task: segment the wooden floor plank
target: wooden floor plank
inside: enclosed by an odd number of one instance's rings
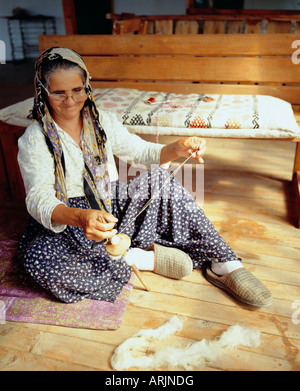
[[[18,370],[22,365],[26,367],[29,363],[34,364],[35,360],[38,361],[37,370],[46,370],[52,367],[61,370],[89,370],[95,367],[99,370],[107,368],[102,361],[109,362],[112,352],[110,348],[105,345],[107,349],[99,348],[104,345],[94,341],[84,340],[86,353],[81,354],[80,349],[83,342],[82,335],[78,334],[78,338],[71,337],[57,333],[57,330],[62,332],[65,328],[54,326],[56,333],[43,332],[30,353],[24,352],[21,353],[14,349],[5,347],[3,351],[6,351],[6,362],[1,363],[5,366],[5,370]],[[262,333],[260,347],[255,349],[255,354],[252,348],[241,348],[231,351],[229,357],[225,353],[226,365],[228,370],[240,369],[244,370],[245,367],[236,366],[235,357],[239,356],[248,357],[250,352],[256,363],[263,363],[264,367],[270,370],[289,370],[290,364],[297,368],[299,367],[299,340],[289,339],[287,345],[285,340],[277,336]],[[192,318],[185,318],[182,332],[178,332],[174,340],[166,340],[167,345],[175,342],[177,346],[184,346],[188,343],[192,343],[205,338],[209,340],[214,339],[227,329],[226,325],[202,321]],[[158,315],[153,315],[154,312],[159,315],[159,311],[140,309],[135,308],[132,306],[128,309],[129,321],[130,325],[128,331],[125,319],[123,326],[123,336],[124,340],[133,334],[133,324],[137,330],[149,325],[144,326],[143,321],[145,317],[153,319],[157,323],[150,326],[155,327],[161,325],[167,318],[163,319]],[[72,365],[68,360],[74,361],[73,355],[78,351],[78,356],[76,362],[90,363],[90,367],[81,366],[77,363]],[[97,338],[102,337],[102,343],[107,337],[107,332],[92,332]],[[91,353],[97,351],[102,360],[101,365]],[[218,362],[214,362],[214,368],[222,369]],[[66,349],[63,349],[62,340],[66,345]],[[286,355],[290,359],[285,363]],[[116,341],[109,341],[113,345]],[[12,358],[8,353],[8,350],[12,354]],[[240,352],[245,350],[249,353]],[[142,311],[144,317],[140,316]],[[246,367],[251,371],[251,367]],[[123,342],[122,338],[119,343]]]
[[[145,275],[145,279],[151,288],[152,292],[163,293],[169,295],[172,297],[181,297],[187,299],[192,299],[199,300],[199,305],[200,307],[203,301],[217,303],[230,306],[233,305],[233,301],[230,295],[207,282],[205,278],[200,277],[196,270],[192,273],[195,275],[193,279],[189,277],[188,280],[176,281],[172,284],[167,281],[162,277],[149,274]],[[263,313],[278,314],[290,318],[293,311],[291,297],[296,298],[300,296],[300,287],[296,286],[292,286],[292,289],[287,290],[286,285],[275,282],[270,282],[260,277],[261,274],[253,270],[254,274],[258,276],[263,282],[272,292],[274,298],[274,302],[272,306],[256,310]],[[142,287],[138,281],[137,284],[136,290],[143,291]],[[251,308],[246,305],[240,305],[248,310]],[[250,267],[246,268],[252,271]],[[235,304],[239,304],[236,300]]]
[[[3,371],[94,371],[95,368],[84,365],[76,365],[75,363],[62,360],[57,360],[53,359],[43,356],[32,353],[21,352],[17,350],[7,348],[3,348],[2,352],[0,354],[0,370]]]
[[[299,334],[299,327],[292,323],[291,319],[287,319],[283,316],[271,313],[265,313],[260,310],[252,311],[254,310],[245,309],[241,306],[228,306],[214,302],[201,301],[193,299],[189,299],[187,305],[187,299],[154,292],[150,296],[142,292],[134,291],[131,300],[131,304],[136,306],[140,305],[144,308],[158,308],[163,312],[168,312],[170,316],[178,314],[185,316],[199,318],[212,322],[222,322],[229,325],[242,322],[250,327],[257,327],[262,331],[277,335],[281,334],[276,326],[274,319],[278,319],[278,322],[286,322],[290,321],[289,327],[287,331],[287,337],[294,338],[298,338]]]

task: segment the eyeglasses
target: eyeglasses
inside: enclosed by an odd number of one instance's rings
[[[47,93],[50,98],[56,101],[64,102],[69,96],[76,102],[82,102],[86,100],[88,95],[86,94],[85,89],[84,87],[79,87],[81,88],[76,89],[76,91],[72,94],[54,93],[56,92],[50,93],[48,90],[43,84],[37,76],[36,77],[37,79],[40,83],[44,89]]]

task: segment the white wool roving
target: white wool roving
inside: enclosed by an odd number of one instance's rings
[[[151,339],[160,340],[182,329],[183,323],[176,315],[169,321],[156,329],[141,330],[116,348],[111,359],[111,364],[114,370],[124,370],[133,367],[140,368],[157,369],[163,367],[182,367],[187,370],[191,370],[192,368],[202,366],[207,362],[212,362],[224,353],[226,349],[235,347],[241,345],[251,347],[257,347],[260,343],[260,331],[248,328],[238,325],[231,326],[218,338],[212,341],[202,340],[188,345],[184,347],[167,347],[148,355],[137,356],[137,352],[142,350],[146,351],[149,346]]]

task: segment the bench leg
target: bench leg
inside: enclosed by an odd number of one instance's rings
[[[300,142],[297,142],[295,157],[293,172],[293,178],[292,180],[296,195],[296,223],[298,228],[300,228]]]

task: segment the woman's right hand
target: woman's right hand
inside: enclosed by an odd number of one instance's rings
[[[88,240],[100,241],[104,240],[109,239],[116,235],[118,231],[114,227],[118,219],[111,214],[106,212],[97,210],[89,209],[79,209],[78,212],[78,217],[80,221],[80,225],[84,231],[85,235]]]
[[[52,223],[60,224],[65,225],[70,225],[80,227],[83,229],[87,239],[96,241],[100,241],[112,238],[113,236],[117,234],[117,230],[113,228],[118,220],[118,219],[111,214],[100,210],[88,209],[84,209],[74,208],[68,207],[63,204],[58,204],[54,209],[52,213],[51,219]]]

